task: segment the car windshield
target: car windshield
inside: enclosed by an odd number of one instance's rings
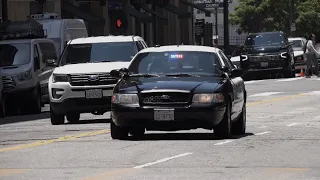
[[[30,61],[30,43],[14,43],[10,44],[0,44],[0,67],[28,64]]]
[[[288,41],[293,43],[292,48],[295,50],[302,50],[303,45],[301,40],[290,40]]]
[[[175,74],[184,73],[200,75],[219,75],[220,71],[221,64],[220,63],[219,58],[216,53],[207,52],[187,51],[170,51],[166,52],[152,52],[142,53],[136,56],[129,68],[129,71],[134,74],[170,74],[174,73]]]
[[[137,52],[136,46],[135,46],[134,42],[106,42],[102,43],[98,43],[76,44],[71,44],[66,47],[67,48],[63,54],[62,57],[61,65],[70,64],[84,63],[107,62],[113,62],[120,61],[129,62],[132,58]]]
[[[245,43],[246,46],[279,46],[284,44],[284,38],[282,34],[258,34],[256,35],[249,35],[246,40]]]

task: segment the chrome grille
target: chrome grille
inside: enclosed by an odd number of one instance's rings
[[[117,79],[112,77],[108,74],[104,73],[105,74],[71,74],[70,77],[70,84],[73,86],[86,86],[103,85],[107,85],[116,84],[118,80]]]
[[[279,60],[280,58],[280,57],[277,53],[277,55],[272,54],[274,55],[270,55],[258,56],[259,55],[253,56],[254,55],[249,56],[249,60],[252,61],[270,61]]]
[[[151,93],[142,93],[141,95],[141,99],[143,104],[185,104],[189,102],[190,97],[190,93],[172,92],[158,92],[154,93],[150,92]]]
[[[16,84],[13,78],[13,77],[8,76],[4,76],[2,77],[3,87],[4,91],[10,90],[15,88],[16,86]]]

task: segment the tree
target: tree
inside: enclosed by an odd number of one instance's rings
[[[307,0],[305,1],[300,3],[298,7],[297,5],[297,17],[296,21],[297,33],[301,35],[304,35],[312,33],[316,34],[319,38],[320,32],[320,20],[319,22],[320,16],[320,0]]]
[[[280,31],[289,32],[290,28],[289,24],[290,24],[289,18],[290,14],[290,1],[286,0],[239,0],[239,5],[235,9],[235,13],[230,14],[230,23],[234,25],[239,25],[242,31],[249,32],[274,31]]]

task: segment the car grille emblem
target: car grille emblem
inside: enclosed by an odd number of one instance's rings
[[[170,96],[168,95],[162,95],[160,98],[164,100],[169,100],[170,98]]]
[[[88,80],[91,81],[98,81],[99,79],[99,75],[89,75]]]

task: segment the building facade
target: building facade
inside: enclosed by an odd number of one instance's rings
[[[202,12],[210,13],[210,12],[195,5],[192,0],[117,0],[105,0],[101,1],[97,0],[7,0],[8,20],[15,21],[26,20],[30,14],[45,13],[55,13],[62,18],[80,18],[85,20],[90,35],[93,36],[114,34],[112,35],[139,35],[145,39],[149,46],[157,44],[161,45],[174,44],[194,44],[193,26],[194,16],[194,8]],[[116,26],[120,17],[121,24],[125,24],[125,28]]]

